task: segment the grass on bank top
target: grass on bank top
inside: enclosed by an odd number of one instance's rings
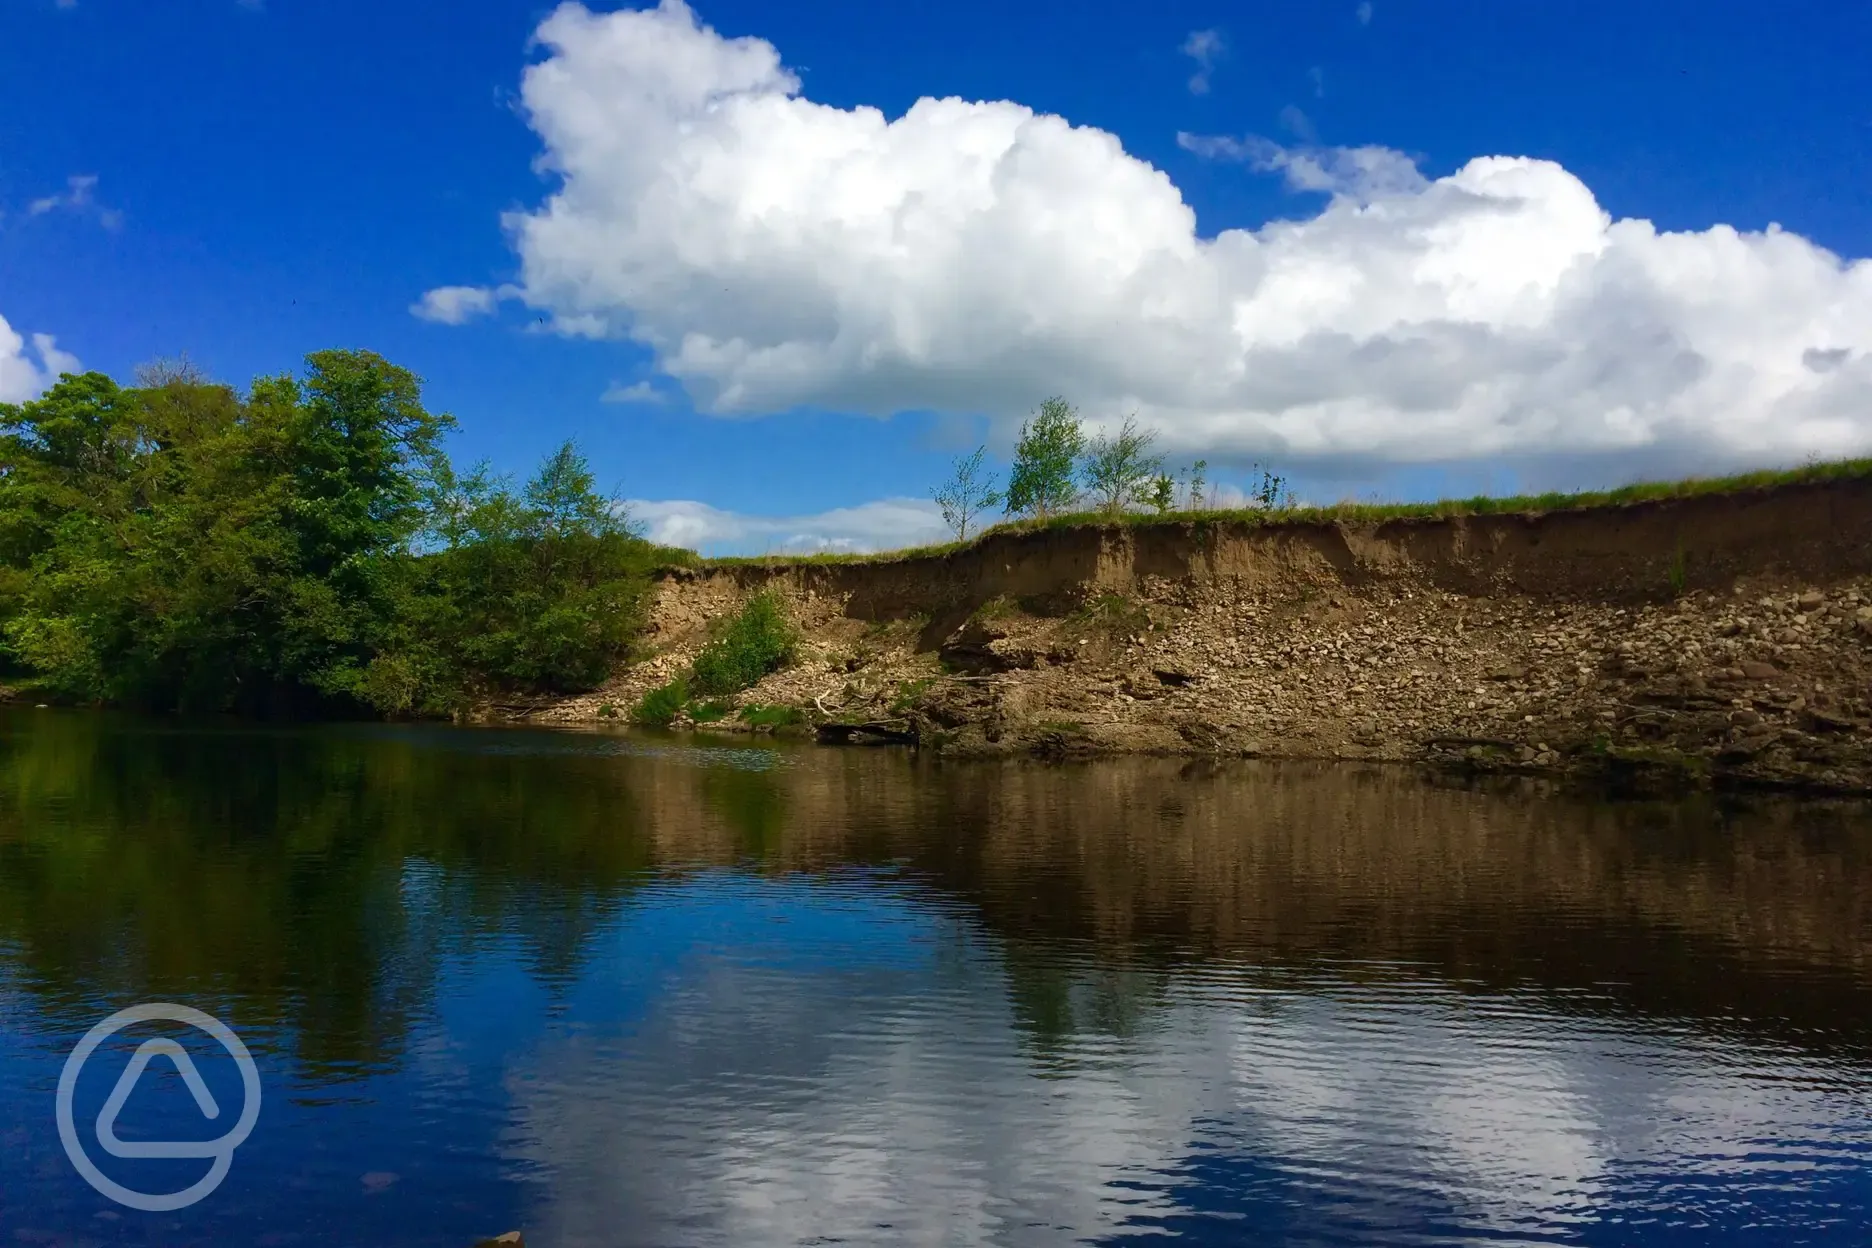
[[[1087,527],[1147,528],[1152,526],[1226,523],[1262,525],[1340,523],[1370,524],[1399,519],[1434,519],[1497,514],[1531,514],[1618,506],[1653,501],[1747,492],[1786,486],[1872,477],[1872,457],[1809,463],[1794,468],[1760,470],[1728,476],[1634,483],[1608,490],[1494,497],[1485,495],[1423,502],[1363,502],[1350,500],[1323,506],[1297,506],[1112,513],[1089,511],[1002,522],[982,530],[970,539],[880,552],[711,557],[686,559],[681,566],[711,568],[888,563],[941,556],[972,547],[998,535]]]

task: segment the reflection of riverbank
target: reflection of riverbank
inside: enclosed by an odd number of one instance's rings
[[[1300,971],[1346,960],[1471,987],[1541,986],[1572,1009],[1689,1017],[1814,1049],[1872,1049],[1872,840],[1862,808],[1779,802],[1610,805],[1517,784],[1488,792],[1429,786],[1398,770],[1134,759],[1056,769],[1019,763],[929,764],[893,752],[674,747],[630,735],[436,729],[206,730],[96,716],[0,711],[0,936],[21,985],[55,1010],[82,985],[136,1000],[215,988],[237,1004],[237,1024],[290,1027],[320,1071],[357,1073],[396,1064],[410,1019],[426,1007],[438,961],[488,932],[514,936],[545,983],[575,980],[597,937],[654,880],[706,864],[836,874],[864,867],[879,884],[963,903],[997,937],[1034,1018],[1057,1013],[1049,949],[1089,941],[1110,962],[1153,965],[1217,959]]]
[[[1422,965],[1463,984],[1591,987],[1631,1009],[1724,1018],[1772,1031],[1801,1031],[1809,1042],[1872,1047],[1872,918],[1872,838],[1863,806],[1780,802],[1602,803],[1556,792],[1534,781],[1473,789],[1430,786],[1397,769],[1258,764],[1197,768],[1171,760],[1122,760],[1065,769],[1013,763],[921,766],[910,760],[870,753],[832,755],[710,786],[669,773],[641,792],[659,859],[726,862],[756,854],[773,869],[830,870],[854,857],[898,862],[904,874],[971,902],[994,930],[1025,939],[1091,939],[1104,947],[1185,959],[1218,956],[1302,966],[1327,959]]]

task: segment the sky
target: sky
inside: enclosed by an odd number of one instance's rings
[[[314,349],[367,347],[423,376],[428,405],[458,418],[451,454],[523,476],[568,437],[655,536],[717,553],[893,547],[943,536],[929,490],[976,444],[1003,472],[1023,418],[1057,393],[1099,429],[1134,414],[1175,468],[1203,458],[1229,500],[1269,464],[1309,501],[1598,486],[1872,451],[1872,105],[1864,64],[1872,7],[1806,0],[1773,6],[1395,0],[1134,5],[670,1],[651,7],[335,0],[0,0],[0,402],[29,399],[62,371],[97,368],[127,381],[139,363],[180,353],[233,384],[297,368]]]

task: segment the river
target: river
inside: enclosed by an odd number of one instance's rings
[[[0,707],[0,1243],[466,1248],[480,1237],[523,1228],[529,1246],[1052,1245],[1167,1235],[1187,1245],[1872,1243],[1872,815],[1861,805],[1753,797],[1619,802],[1530,783],[1433,784],[1402,769],[1135,759],[1070,765],[942,763],[893,749],[831,749],[640,735],[425,727],[188,725],[64,711]],[[218,1187],[187,1208],[147,1213],[106,1198],[80,1175],[58,1129],[58,1087],[75,1045],[112,1012],[149,1001],[189,1005],[226,1023],[253,1057],[261,1112]],[[218,1139],[245,1101],[239,1068],[213,1040],[170,1023],[136,1022],[102,1043],[74,1078],[70,1119],[91,1165],[132,1192],[178,1192],[204,1176],[207,1160],[110,1157],[96,1127],[137,1044],[170,1035],[190,1053],[222,1117],[208,1121],[172,1062],[152,1057],[112,1128],[123,1141]]]

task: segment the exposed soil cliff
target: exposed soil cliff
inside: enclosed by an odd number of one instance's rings
[[[1489,769],[1608,772],[1653,782],[1741,781],[1872,792],[1872,481],[1850,480],[1539,514],[1400,519],[1370,525],[1204,521],[998,534],[948,555],[855,562],[717,566],[666,574],[652,619],[651,658],[626,670],[605,690],[536,711],[536,720],[568,723],[618,714],[681,668],[705,639],[708,624],[763,587],[784,593],[807,637],[800,661],[743,696],[745,702],[799,706],[814,723],[890,723],[942,752],[1074,754],[1107,751],[1381,759]]]

